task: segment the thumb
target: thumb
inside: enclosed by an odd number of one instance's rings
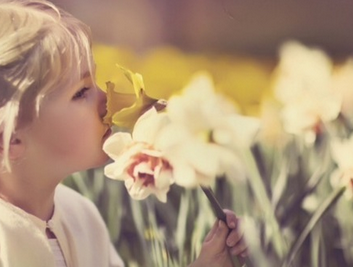
[[[213,237],[216,232],[216,231],[218,227],[218,220],[216,220],[212,228],[208,233],[205,238],[204,242],[206,242],[206,243],[210,241]]]

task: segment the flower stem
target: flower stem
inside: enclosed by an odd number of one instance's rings
[[[211,188],[207,187],[201,186],[202,189],[205,194],[210,202],[212,208],[216,215],[219,220],[221,220],[227,224],[226,221],[226,215],[217,199],[216,198],[214,193]],[[233,267],[239,267],[244,266],[241,262],[237,256],[232,256],[231,259]],[[248,259],[249,258],[245,258],[241,260],[244,260],[245,262],[245,266],[249,267],[253,266],[252,265]]]
[[[255,160],[251,150],[249,149],[243,149],[242,154],[246,169],[249,173],[249,177],[248,181],[254,193],[254,195],[262,210],[264,215],[264,220],[268,228],[272,235],[272,241],[274,248],[276,252],[281,258],[286,255],[287,249],[287,244],[281,232],[280,226],[275,216],[274,211],[265,187],[264,182],[259,172],[256,160]]]
[[[318,221],[322,218],[325,213],[331,206],[335,204],[335,203],[343,194],[346,189],[345,185],[344,187],[339,187],[337,188],[325,199],[312,216],[303,230],[300,235],[294,243],[283,264],[282,263],[282,267],[286,267],[290,265],[294,259],[306,238],[315,226]]]
[[[215,213],[218,219],[223,221],[226,222],[226,215],[217,199],[216,198],[211,188],[207,187],[201,186],[202,189],[205,194],[210,202],[213,210]]]

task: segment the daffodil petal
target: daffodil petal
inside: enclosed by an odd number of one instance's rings
[[[116,180],[125,180],[126,178],[126,174],[124,173],[124,169],[119,165],[115,163],[113,163],[106,165],[104,168],[104,173],[106,177]]]
[[[161,189],[165,188],[169,188],[169,187],[173,182],[172,174],[172,170],[170,169],[167,170],[163,169],[161,166],[155,170],[155,175],[156,179],[155,180],[155,184],[156,188]]]
[[[173,176],[176,184],[183,187],[190,188],[194,187],[198,185],[198,183],[195,171],[184,159],[180,158],[178,158],[174,156],[170,161],[172,166],[173,166]]]
[[[169,123],[169,120],[166,114],[159,114],[156,110],[155,108],[151,108],[151,109],[144,113],[138,120],[135,125],[133,132],[133,139],[138,142],[140,141],[142,142],[146,142],[152,144],[153,144],[155,140],[157,135],[160,131],[162,127],[163,127]]]
[[[236,115],[229,116],[227,117],[226,122],[231,128],[232,130],[236,146],[247,147],[251,146],[255,139],[256,134],[259,132],[260,127],[260,123],[259,119],[235,114]]]
[[[109,157],[113,159],[117,159],[119,154],[124,150],[126,146],[132,143],[132,139],[130,134],[128,133],[122,132],[118,132],[109,137],[104,143],[103,146],[103,150]]]
[[[131,129],[133,128],[136,122],[142,114],[148,110],[153,107],[154,104],[158,102],[156,99],[149,98],[147,95],[143,94],[142,97],[140,97],[136,100],[134,104],[115,113],[112,117],[112,122],[116,125],[124,128]]]
[[[133,105],[136,100],[136,96],[137,95],[133,94],[120,93],[115,90],[115,86],[112,82],[107,82],[107,87],[106,91],[107,99],[107,113],[104,118],[103,120],[105,123],[112,124],[113,122],[113,118],[112,120],[113,115],[122,110]]]

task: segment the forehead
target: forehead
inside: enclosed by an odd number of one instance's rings
[[[77,64],[66,66],[60,63],[60,68],[56,70],[53,70],[54,74],[53,77],[53,81],[55,81],[53,85],[49,90],[52,91],[56,91],[61,88],[71,87],[88,77],[94,79],[95,75],[95,64],[93,60],[84,58]]]

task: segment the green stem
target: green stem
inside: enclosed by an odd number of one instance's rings
[[[303,243],[309,234],[328,209],[341,197],[346,189],[345,185],[344,187],[339,187],[334,190],[329,196],[329,197],[325,199],[312,216],[303,230],[297,239],[294,243],[283,264],[282,263],[282,267],[285,267],[290,265],[294,259]]]
[[[273,208],[266,191],[263,180],[258,170],[257,164],[252,153],[250,149],[244,149],[242,154],[244,162],[246,165],[246,169],[249,173],[249,183],[263,212],[266,217],[266,223],[268,223],[271,228],[272,232],[273,244],[276,251],[279,256],[282,257],[286,254],[287,248],[287,244],[284,239],[281,233],[279,224],[275,216]]]

